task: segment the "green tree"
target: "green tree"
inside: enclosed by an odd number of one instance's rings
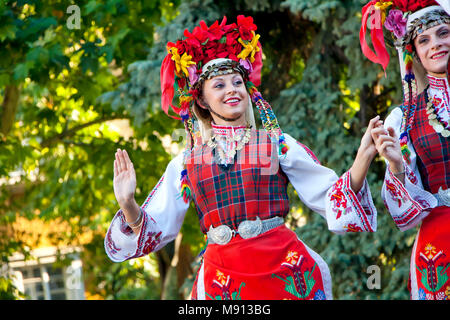
[[[38,217],[46,221],[67,221],[71,229],[62,236],[66,242],[77,244],[79,235],[89,230],[98,236],[93,237],[94,245],[86,247],[85,271],[94,265],[103,273],[94,274],[95,280],[86,284],[91,292],[123,298],[122,290],[129,290],[139,281],[132,272],[114,271],[121,268],[106,261],[104,250],[99,254],[105,232],[117,207],[112,190],[112,169],[115,149],[126,148],[138,168],[138,175],[147,177],[139,181],[136,199],[143,201],[164,170],[169,157],[159,138],[172,131],[174,124],[157,112],[151,113],[144,109],[137,111],[120,106],[100,103],[96,100],[101,94],[114,89],[122,82],[129,80],[126,70],[131,63],[145,58],[154,41],[153,33],[156,26],[173,15],[177,1],[125,1],[117,0],[64,2],[66,1],[2,1],[0,5],[0,94],[2,98],[0,136],[0,213],[1,225],[11,225],[17,216]],[[3,231],[0,243],[2,265],[13,252],[23,250],[23,242],[9,239]],[[65,9],[75,3],[80,9],[80,28],[69,28],[67,22],[71,15]],[[111,120],[127,120],[133,130],[132,136],[126,139]],[[13,291],[12,286],[2,286],[5,297]],[[114,282],[129,283],[124,289]]]

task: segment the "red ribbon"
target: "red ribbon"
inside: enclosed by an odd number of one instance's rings
[[[362,12],[362,23],[360,31],[360,42],[362,51],[365,56],[370,60],[375,63],[381,64],[385,72],[390,59],[389,54],[386,48],[384,38],[382,24],[382,18],[381,11],[375,8],[375,4],[379,1],[375,0],[371,0],[367,5],[363,7]],[[371,49],[367,43],[366,38],[368,23],[370,18],[370,23],[369,27],[371,35],[371,39],[375,52]]]
[[[172,102],[174,95],[174,90],[175,76],[174,72],[175,66],[174,62],[171,57],[169,53],[165,58],[162,63],[160,75],[161,87],[161,106],[164,112],[171,117],[178,120],[182,120],[180,118],[169,114],[169,107],[171,107],[173,111],[177,114],[179,114],[181,109],[174,106]]]
[[[253,71],[249,76],[249,80],[257,87],[260,85],[261,81],[261,72],[263,63],[262,62],[262,47],[259,40],[257,44],[260,50],[255,54],[255,60],[252,64]]]

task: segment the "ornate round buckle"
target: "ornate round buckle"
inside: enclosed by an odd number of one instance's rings
[[[260,234],[262,230],[262,222],[258,216],[255,220],[246,220],[241,222],[238,228],[238,232],[241,237],[245,239],[251,238],[256,236]]]
[[[215,228],[212,225],[207,233],[207,235],[213,242],[214,243],[223,245],[228,243],[236,232],[226,225],[221,225]]]

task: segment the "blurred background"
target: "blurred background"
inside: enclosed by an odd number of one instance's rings
[[[118,208],[113,191],[113,164],[115,149],[120,148],[128,150],[137,174],[137,202],[142,203],[159,179],[171,158],[183,148],[182,141],[173,138],[172,131],[183,128],[181,123],[168,117],[161,111],[159,75],[161,61],[166,54],[166,43],[181,38],[185,28],[191,29],[202,20],[211,23],[226,16],[231,23],[240,14],[252,16],[261,36],[264,64],[261,91],[272,106],[284,131],[312,149],[322,163],[341,175],[351,166],[365,128],[371,118],[378,114],[384,119],[389,111],[402,101],[401,86],[397,57],[391,46],[391,62],[385,75],[381,67],[373,64],[362,55],[359,44],[361,9],[367,0],[203,0],[70,0],[0,1],[0,299],[187,299],[199,264],[198,255],[205,243],[199,228],[195,207],[190,207],[178,239],[160,251],[145,257],[121,263],[113,263],[106,256],[103,243],[108,226]],[[331,268],[334,299],[410,299],[407,286],[411,251],[416,229],[401,233],[384,208],[380,195],[385,166],[382,159],[377,158],[370,170],[368,178],[378,213],[378,232],[371,234],[334,235],[328,230],[325,220],[301,204],[293,188],[288,189],[292,208],[287,222],[308,246],[322,255]],[[377,266],[380,273],[380,286],[368,286],[371,266]]]

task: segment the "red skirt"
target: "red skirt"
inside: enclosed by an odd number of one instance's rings
[[[209,244],[204,255],[203,262],[197,274],[192,293],[192,299],[221,300],[263,300],[300,299],[332,299],[331,286],[331,279],[328,267],[324,260],[301,241],[293,231],[282,225],[253,238],[243,239],[238,235],[225,245]]]
[[[411,280],[410,286],[411,294],[411,298],[417,300],[450,300],[450,207],[442,206],[434,209],[431,212],[423,221],[416,239],[412,255],[410,274]]]

